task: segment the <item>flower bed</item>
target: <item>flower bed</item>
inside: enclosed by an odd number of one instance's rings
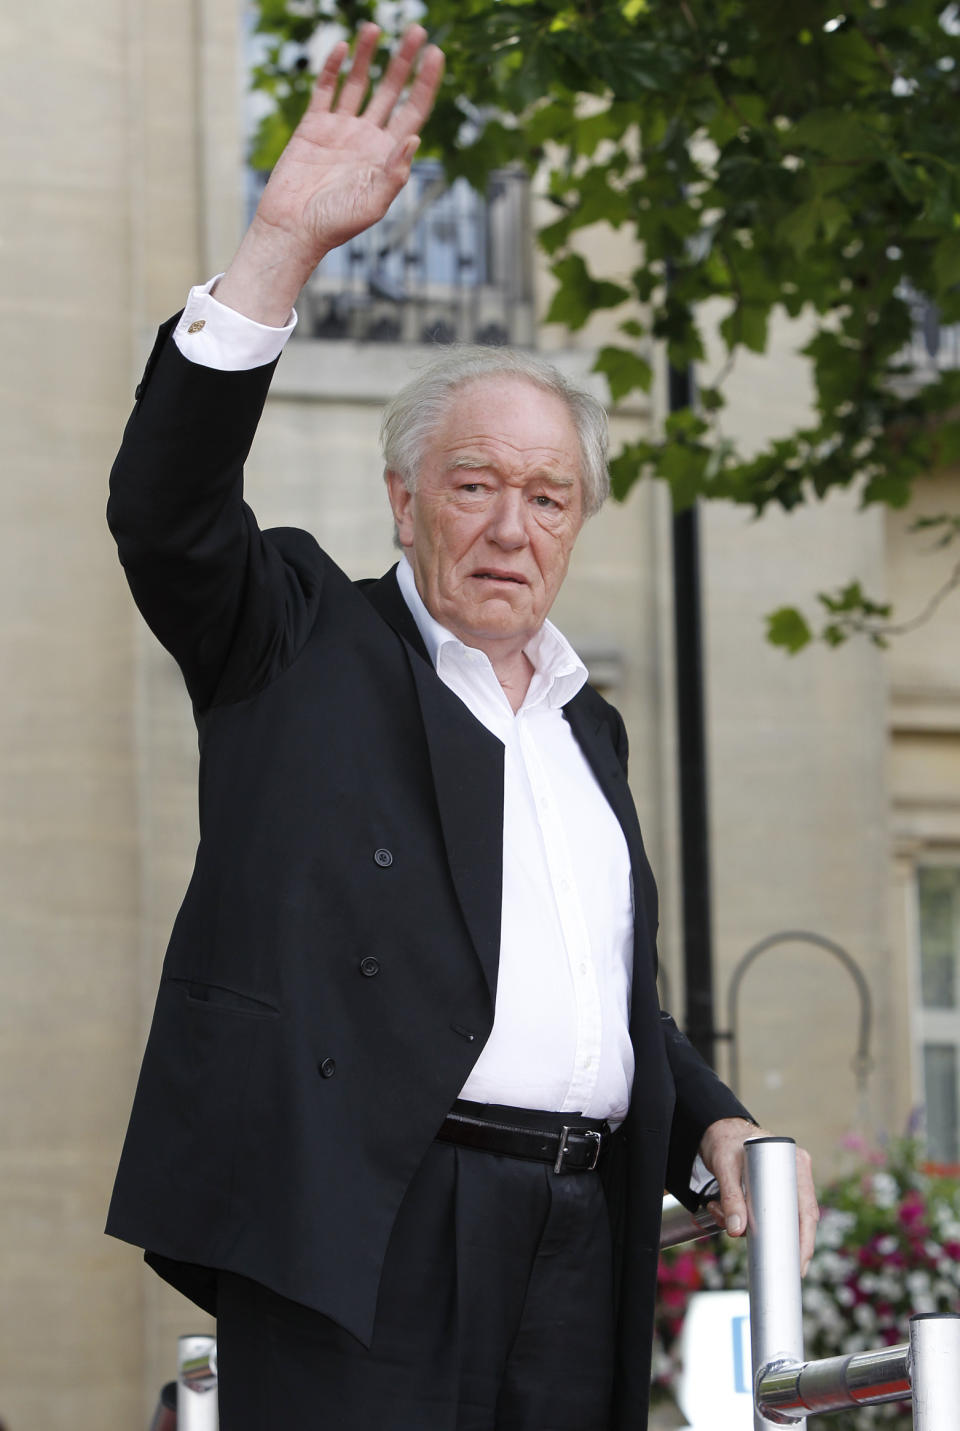
[[[906,1342],[909,1318],[915,1312],[960,1312],[960,1182],[922,1164],[918,1143],[908,1139],[896,1141],[883,1151],[871,1151],[852,1138],[845,1143],[858,1166],[820,1192],[822,1216],[815,1253],[805,1281],[803,1293],[805,1356],[812,1360]],[[666,1251],[661,1258],[654,1354],[654,1396],[670,1397],[676,1380],[679,1330],[692,1292],[746,1286],[746,1241],[723,1238]],[[808,1425],[821,1431],[862,1431],[863,1427],[911,1424],[909,1401],[809,1419]]]

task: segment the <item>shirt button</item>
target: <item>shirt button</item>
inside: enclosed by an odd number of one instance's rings
[[[367,956],[360,961],[359,968],[361,973],[367,977],[375,977],[380,971],[380,966],[379,962],[376,958]]]
[[[334,1059],[328,1057],[321,1062],[319,1066],[319,1071],[322,1077],[326,1079],[331,1078],[336,1073],[336,1064]]]
[[[383,868],[391,866],[393,862],[393,855],[387,848],[379,848],[374,853],[374,860],[377,865]]]

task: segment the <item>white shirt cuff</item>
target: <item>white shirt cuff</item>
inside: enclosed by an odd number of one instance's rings
[[[191,288],[183,313],[173,333],[174,342],[184,357],[197,364],[224,371],[241,371],[267,365],[279,356],[297,322],[296,312],[292,310],[287,326],[279,328],[263,325],[219,302],[209,292],[222,275],[218,274],[204,285]]]
[[[715,1181],[714,1175],[709,1171],[698,1152],[694,1161],[689,1184],[691,1192],[700,1195]]]

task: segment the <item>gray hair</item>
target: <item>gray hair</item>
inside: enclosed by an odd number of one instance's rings
[[[567,408],[578,436],[581,458],[583,516],[590,517],[600,509],[609,492],[607,415],[602,403],[575,385],[550,363],[528,352],[503,347],[473,347],[464,345],[449,348],[406,385],[388,405],[381,424],[380,441],[386,469],[397,472],[409,491],[414,491],[429,439],[445,416],[455,391],[470,382],[491,378],[511,377],[526,381],[560,398]]]

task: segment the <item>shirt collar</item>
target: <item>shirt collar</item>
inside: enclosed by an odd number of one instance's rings
[[[523,649],[535,670],[522,709],[544,702],[551,707],[561,706],[573,698],[589,678],[587,669],[567,640],[548,619]],[[404,553],[396,568],[399,588],[415,622],[433,665],[437,670],[442,647],[450,644],[458,651],[471,650],[463,642],[434,618],[426,607],[417,589],[411,564]]]

